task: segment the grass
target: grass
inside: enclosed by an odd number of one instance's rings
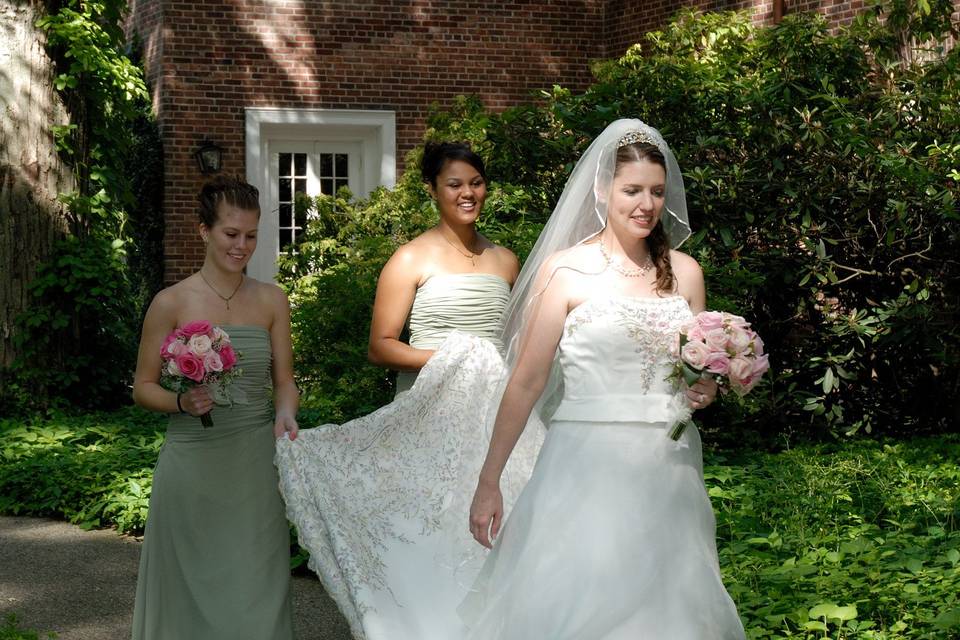
[[[704,477],[717,515],[718,550],[725,583],[752,640],[777,638],[879,640],[960,638],[960,453],[960,438],[955,435],[897,441],[856,440],[824,445],[805,445],[781,452],[707,452]],[[25,421],[0,419],[0,513],[62,517],[86,527],[111,526],[128,533],[138,533],[145,523],[153,469],[163,438],[163,419],[133,408],[115,413],[70,417],[56,415]]]
[[[31,630],[27,630],[20,628],[18,619],[16,614],[7,614],[5,621],[0,626],[0,640],[40,640],[40,636],[38,632]],[[51,632],[43,638],[55,639],[58,635]]]

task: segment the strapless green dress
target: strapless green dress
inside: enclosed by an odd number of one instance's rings
[[[188,415],[172,415],[155,471],[139,570],[132,636],[134,640],[283,640],[293,638],[289,591],[289,532],[273,460],[274,450],[270,336],[261,326],[224,326],[241,357],[239,363],[243,373],[231,383],[246,394],[246,403],[212,410],[213,428],[203,428],[199,419]]]

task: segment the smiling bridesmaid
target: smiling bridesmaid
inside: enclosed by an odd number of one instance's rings
[[[324,425],[303,431],[295,443],[281,437],[277,444],[277,463],[289,517],[296,526],[302,546],[310,551],[310,565],[345,615],[357,640],[448,640],[459,637],[462,624],[455,610],[481,563],[464,523],[476,476],[488,444],[486,425],[505,371],[501,354],[502,317],[519,267],[515,254],[483,237],[475,227],[487,197],[487,180],[483,161],[466,143],[427,143],[421,166],[422,177],[439,213],[437,225],[397,249],[379,275],[370,333],[369,360],[398,371],[397,399],[374,412],[341,425]],[[517,455],[513,476],[520,485],[529,475],[537,444],[532,437],[526,455]],[[406,327],[410,339],[401,338]]]
[[[245,277],[244,270],[256,246],[260,210],[258,189],[235,178],[218,177],[201,188],[199,232],[207,249],[200,270],[156,295],[145,317],[133,390],[134,401],[145,409],[170,414],[166,437],[155,469],[137,587],[132,636],[134,640],[280,640],[293,638],[289,594],[289,535],[273,459],[275,437],[297,438],[298,392],[293,378],[289,304],[280,288]],[[241,373],[232,383],[234,406],[218,406],[203,385],[178,395],[160,386],[162,344],[171,332],[195,322],[206,322],[225,330],[238,354]],[[198,417],[212,410],[213,426],[205,429]]]

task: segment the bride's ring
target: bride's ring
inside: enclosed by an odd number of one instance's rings
[[[702,405],[705,401],[706,396],[704,394],[700,394],[699,397],[699,401]]]

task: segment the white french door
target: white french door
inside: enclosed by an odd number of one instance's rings
[[[340,188],[346,186],[354,193],[361,193],[361,144],[352,142],[294,141],[272,141],[269,145],[269,179],[268,200],[270,207],[261,223],[261,238],[268,241],[274,261],[278,255],[294,252],[306,229],[307,213],[302,210],[298,211],[295,203],[298,195],[302,194],[312,197],[319,195],[335,195]]]

